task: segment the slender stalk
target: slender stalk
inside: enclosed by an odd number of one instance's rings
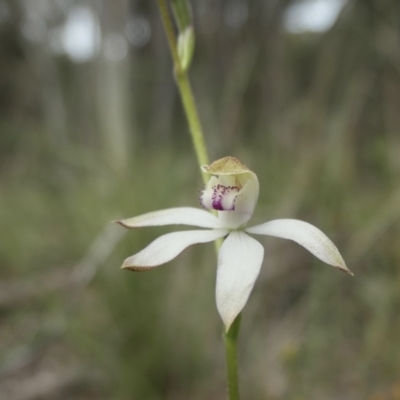
[[[231,326],[228,332],[224,333],[224,340],[226,356],[227,373],[228,383],[228,392],[230,400],[239,400],[240,396],[239,395],[238,372],[237,342],[238,335],[240,327],[241,316],[240,313]]]
[[[209,164],[209,159],[205,143],[204,136],[197,110],[196,104],[188,76],[186,72],[182,67],[177,48],[175,32],[166,1],[167,0],[157,0],[168,41],[174,65],[175,78],[180,94],[187,120],[195,151],[199,165]],[[228,332],[224,333],[224,340],[226,355],[228,386],[229,400],[239,400],[238,372],[237,349],[237,341],[240,325],[240,314],[233,323]],[[215,241],[215,246],[217,254],[222,243],[222,239]],[[208,182],[209,176],[202,172],[202,177],[205,184]]]
[[[166,0],[157,0],[165,29],[174,64],[175,78],[180,94],[184,109],[188,122],[191,136],[199,165],[209,164],[209,159],[204,139],[204,136],[197,110],[196,104],[194,98],[187,72],[183,70],[178,53],[176,42],[176,37],[173,25],[167,5]],[[205,184],[208,180],[208,175],[202,172],[202,177]]]

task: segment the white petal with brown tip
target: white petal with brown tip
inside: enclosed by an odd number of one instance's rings
[[[166,263],[170,261],[180,254],[184,250],[190,246],[196,244],[210,242],[220,238],[228,234],[227,230],[220,229],[218,230],[199,230],[176,232],[166,234],[158,238],[151,243],[144,249],[138,253],[126,259],[122,267],[124,269],[128,269],[136,271],[143,271]]]
[[[351,275],[354,275],[347,267],[337,248],[329,238],[324,233],[314,226],[306,222],[294,219],[278,219],[260,225],[245,229],[246,232],[253,234],[257,234],[268,235],[292,240],[303,246],[314,255],[326,263]]]
[[[187,225],[216,229],[221,228],[221,224],[217,217],[206,211],[197,208],[189,207],[180,207],[176,208],[173,208],[147,213],[133,218],[115,221],[126,228],[137,228],[151,226],[155,226],[174,225],[178,224]]]
[[[262,264],[264,252],[263,246],[257,241],[245,233],[240,231],[233,231],[227,238],[222,245],[219,253],[218,262],[216,294],[217,307],[225,326],[227,332],[232,323],[245,305],[252,290],[259,273]]]

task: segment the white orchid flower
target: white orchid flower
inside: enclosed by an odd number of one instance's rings
[[[137,271],[148,270],[166,263],[172,260],[188,247],[195,244],[210,242],[226,237],[219,251],[216,288],[216,301],[218,310],[227,330],[246,304],[260,271],[264,254],[263,246],[248,234],[268,235],[292,240],[303,246],[318,258],[336,268],[353,275],[347,267],[337,248],[325,234],[309,223],[294,219],[277,219],[246,229],[246,224],[251,217],[258,199],[259,185],[257,176],[238,160],[233,157],[226,157],[206,166],[202,166],[203,171],[210,174],[211,178],[201,193],[200,202],[205,209],[218,210],[218,216],[197,208],[188,207],[174,208],[157,211],[117,222],[127,228],[137,228],[178,224],[195,226],[209,229],[183,231],[166,234],[158,238],[140,252],[126,259],[122,268]]]

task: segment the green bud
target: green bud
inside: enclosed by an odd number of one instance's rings
[[[178,53],[180,60],[182,69],[185,71],[189,68],[193,57],[195,44],[195,38],[194,31],[192,26],[187,26],[185,30],[179,33],[178,40]]]

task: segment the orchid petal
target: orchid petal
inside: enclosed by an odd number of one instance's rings
[[[226,332],[245,305],[252,290],[259,273],[262,264],[264,252],[263,246],[257,241],[241,231],[232,231],[222,245],[219,253],[218,262],[216,293],[217,308],[225,325]]]
[[[188,247],[195,244],[210,242],[227,235],[229,231],[221,229],[219,230],[199,230],[175,232],[163,235],[155,240],[143,250],[125,260],[122,268],[137,271],[142,271],[150,269],[166,263],[172,260]]]
[[[176,208],[172,208],[148,213],[128,219],[117,221],[116,222],[127,228],[137,228],[151,226],[159,226],[179,224],[195,226],[206,228],[221,228],[221,224],[216,216],[213,215],[209,212],[197,208],[189,207],[180,207]]]
[[[293,219],[278,219],[260,225],[245,229],[246,232],[253,234],[257,234],[268,235],[293,240],[305,248],[318,258],[326,263],[351,275],[354,275],[347,267],[337,248],[329,238],[324,233],[314,226],[306,222]]]

